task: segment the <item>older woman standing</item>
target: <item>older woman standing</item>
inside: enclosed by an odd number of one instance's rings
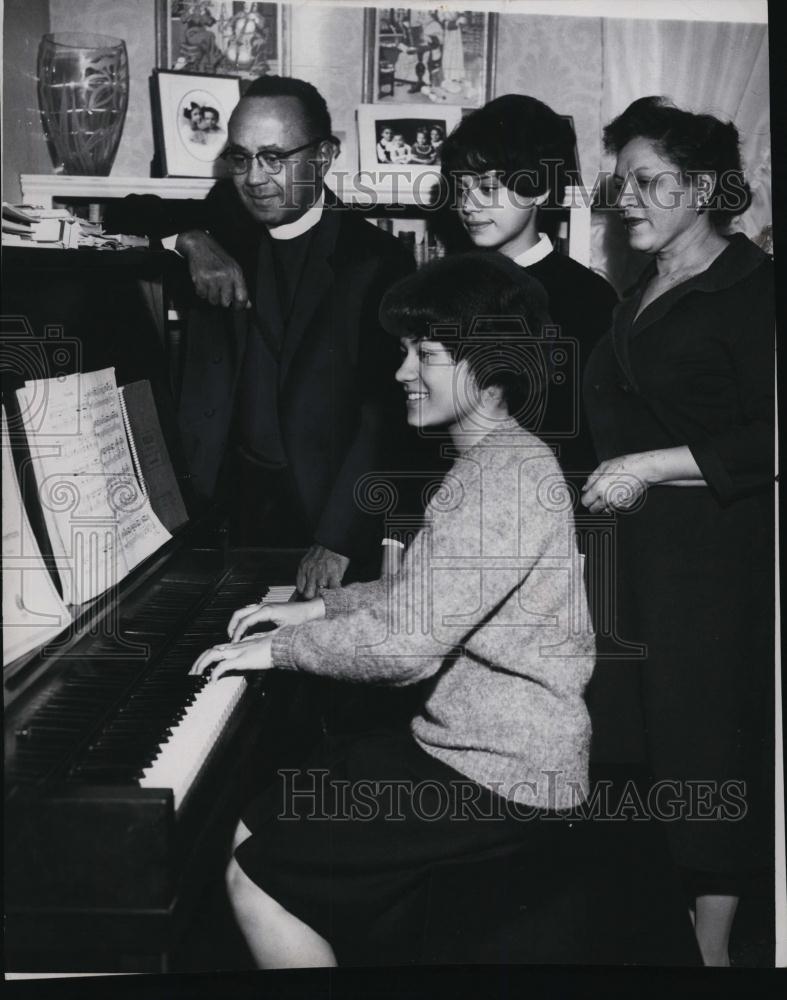
[[[605,146],[617,155],[618,204],[631,247],[654,256],[653,263],[615,312],[612,330],[595,348],[584,377],[586,406],[601,463],[585,484],[582,501],[590,511],[616,510],[625,637],[642,643],[641,686],[651,772],[655,780],[669,782],[679,807],[666,827],[675,860],[687,877],[699,946],[706,965],[729,965],[728,938],[746,874],[769,863],[767,839],[758,837],[758,811],[768,818],[763,762],[773,752],[768,693],[773,681],[773,539],[772,535],[774,307],[772,261],[743,235],[723,236],[722,226],[748,206],[748,190],[742,175],[736,128],[713,117],[681,111],[656,96],[636,101],[604,130]]]

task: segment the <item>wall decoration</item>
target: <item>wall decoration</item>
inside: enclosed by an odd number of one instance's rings
[[[412,178],[422,173],[439,171],[440,149],[445,138],[461,120],[461,108],[448,106],[438,107],[406,105],[361,105],[358,109],[360,167],[361,171],[372,171],[378,174],[405,173]]]
[[[120,140],[127,110],[129,91],[129,73],[126,46],[122,39],[94,34],[68,32],[44,35],[39,45],[37,65],[37,91],[43,129],[56,170],[71,175],[105,176],[109,174]]]
[[[469,108],[480,107],[492,97],[494,89],[497,15],[478,11],[389,7],[365,10],[364,35],[364,102],[376,103],[455,105]]]
[[[239,76],[243,81],[270,74],[288,75],[290,71],[289,12],[287,5],[270,2],[237,2],[233,0],[157,0],[157,61],[160,68],[181,72]]]
[[[207,177],[219,175],[219,156],[227,142],[227,124],[232,111],[240,99],[240,80],[236,77],[211,74],[189,74],[178,72],[158,70],[154,72],[152,92],[154,121],[158,154],[162,176]]]

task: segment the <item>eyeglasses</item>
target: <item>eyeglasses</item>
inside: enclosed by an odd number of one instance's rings
[[[237,175],[246,173],[250,170],[252,161],[256,160],[258,166],[270,174],[278,174],[282,169],[284,161],[295,154],[326,140],[318,138],[296,147],[282,152],[264,150],[260,150],[253,154],[231,148],[221,154],[231,173]]]

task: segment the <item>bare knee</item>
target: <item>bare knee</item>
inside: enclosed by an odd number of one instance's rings
[[[336,959],[330,944],[315,931],[288,911],[251,880],[233,857],[226,871],[226,886],[235,918],[255,960],[260,968],[291,968],[336,966]]]
[[[231,851],[234,853],[238,846],[251,836],[251,832],[241,819],[234,832]]]
[[[248,918],[257,921],[264,919],[268,920],[276,916],[276,911],[280,908],[278,903],[270,897],[258,886],[253,882],[234,858],[232,858],[225,872],[225,883],[232,908],[238,919]]]
[[[230,861],[225,872],[225,883],[228,895],[233,908],[236,912],[249,909],[252,894],[249,887],[250,881],[234,857]]]

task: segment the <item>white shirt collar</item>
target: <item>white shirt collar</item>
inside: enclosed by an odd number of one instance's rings
[[[538,233],[538,242],[518,256],[514,258],[515,263],[523,267],[526,267],[536,263],[550,254],[553,250],[553,246],[548,236],[543,233]]]
[[[278,240],[290,240],[305,233],[317,225],[323,213],[324,205],[324,192],[321,192],[317,201],[301,216],[292,222],[269,228],[269,233],[272,238]]]

